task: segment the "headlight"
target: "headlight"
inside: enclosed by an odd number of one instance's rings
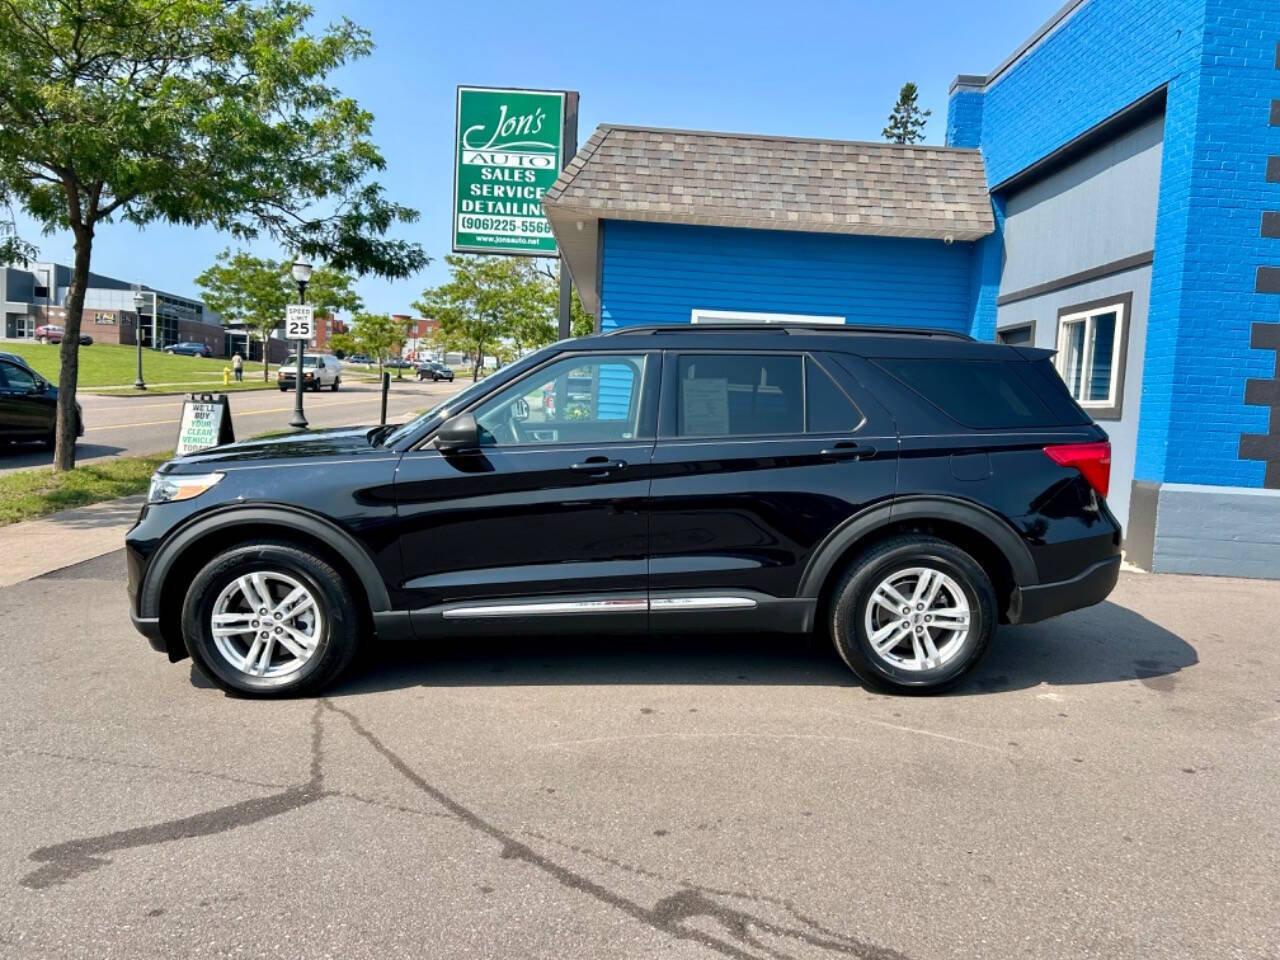
[[[151,478],[147,501],[150,504],[156,504],[188,500],[198,496],[222,480],[225,474],[213,473],[202,475],[157,474]]]

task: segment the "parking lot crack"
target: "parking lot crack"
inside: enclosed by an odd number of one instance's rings
[[[213,835],[257,823],[304,807],[330,794],[323,789],[322,708],[318,702],[312,714],[310,779],[305,783],[286,788],[277,793],[241,801],[203,812],[154,824],[117,831],[94,837],[72,840],[39,848],[28,859],[43,864],[20,879],[21,886],[37,890],[64,883],[109,863],[108,854],[172,841]]]
[[[812,923],[806,930],[785,927],[750,913],[721,905],[695,887],[685,886],[660,899],[650,908],[542,854],[433,785],[366,727],[355,714],[326,700],[322,701],[326,708],[346,718],[351,727],[405,779],[470,828],[499,843],[501,858],[523,861],[547,875],[566,888],[583,893],[667,935],[697,943],[725,956],[747,960],[758,960],[762,956],[782,959],[790,956],[762,943],[761,936],[793,940],[828,953],[873,960],[908,960],[902,953],[849,938],[818,936]],[[730,939],[718,937],[690,925],[689,921],[706,917],[717,923]]]

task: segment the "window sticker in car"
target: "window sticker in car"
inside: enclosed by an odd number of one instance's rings
[[[687,435],[720,436],[729,434],[728,380],[724,378],[708,378],[704,379],[685,379],[681,384],[683,434]]]

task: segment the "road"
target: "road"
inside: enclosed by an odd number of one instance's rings
[[[185,663],[170,665],[129,628],[118,553],[0,590],[0,844],[0,955],[7,957],[131,957],[766,958],[1275,958],[1280,940],[1280,690],[1274,583],[1125,574],[1111,602],[1040,625],[1002,630],[981,669],[959,691],[939,697],[891,697],[864,691],[826,649],[791,639],[697,638],[506,641],[374,648],[325,699],[259,703],[227,698]]]
[[[84,413],[86,432],[77,448],[78,462],[85,463],[111,456],[148,454],[176,448],[183,396],[107,396],[83,394],[79,397]],[[377,384],[345,381],[338,392],[324,391],[304,394],[305,412],[312,428],[378,423],[381,393]],[[263,431],[288,428],[294,404],[294,394],[270,390],[229,393],[236,436],[243,439]],[[401,421],[470,383],[470,379],[434,384],[407,379],[399,382],[393,377],[388,403],[388,420]],[[51,464],[52,452],[33,446],[17,446],[0,449],[0,473],[11,470]]]

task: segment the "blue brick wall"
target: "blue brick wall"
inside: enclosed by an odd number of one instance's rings
[[[959,89],[949,98],[946,133],[946,145],[954,147],[974,148],[980,146],[982,127],[984,97],[982,93],[968,89]]]
[[[693,308],[845,316],[848,322],[940,327],[965,332],[971,328],[973,311],[972,278],[973,244],[922,240],[609,221],[604,224],[601,281],[601,326],[605,331],[619,326],[658,323],[689,323]]]
[[[1280,299],[1252,291],[1257,265],[1280,262],[1280,242],[1259,238],[1261,211],[1280,208],[1280,185],[1265,183],[1266,156],[1280,153],[1280,128],[1268,126],[1269,101],[1280,96],[1280,71],[1275,70],[1276,43],[1280,41],[1280,2],[1265,0],[1090,0],[986,89],[980,109],[968,101],[974,93],[959,88],[949,109],[948,135],[973,137],[964,118],[981,117],[979,138],[990,185],[1000,183],[1154,90],[1166,87],[1165,129],[1136,468],[1140,480],[1260,487],[1264,465],[1237,459],[1240,434],[1265,430],[1266,410],[1243,404],[1245,378],[1268,375],[1272,355],[1249,348],[1249,327],[1256,320],[1280,320]],[[974,315],[974,333],[987,334],[981,296]]]

